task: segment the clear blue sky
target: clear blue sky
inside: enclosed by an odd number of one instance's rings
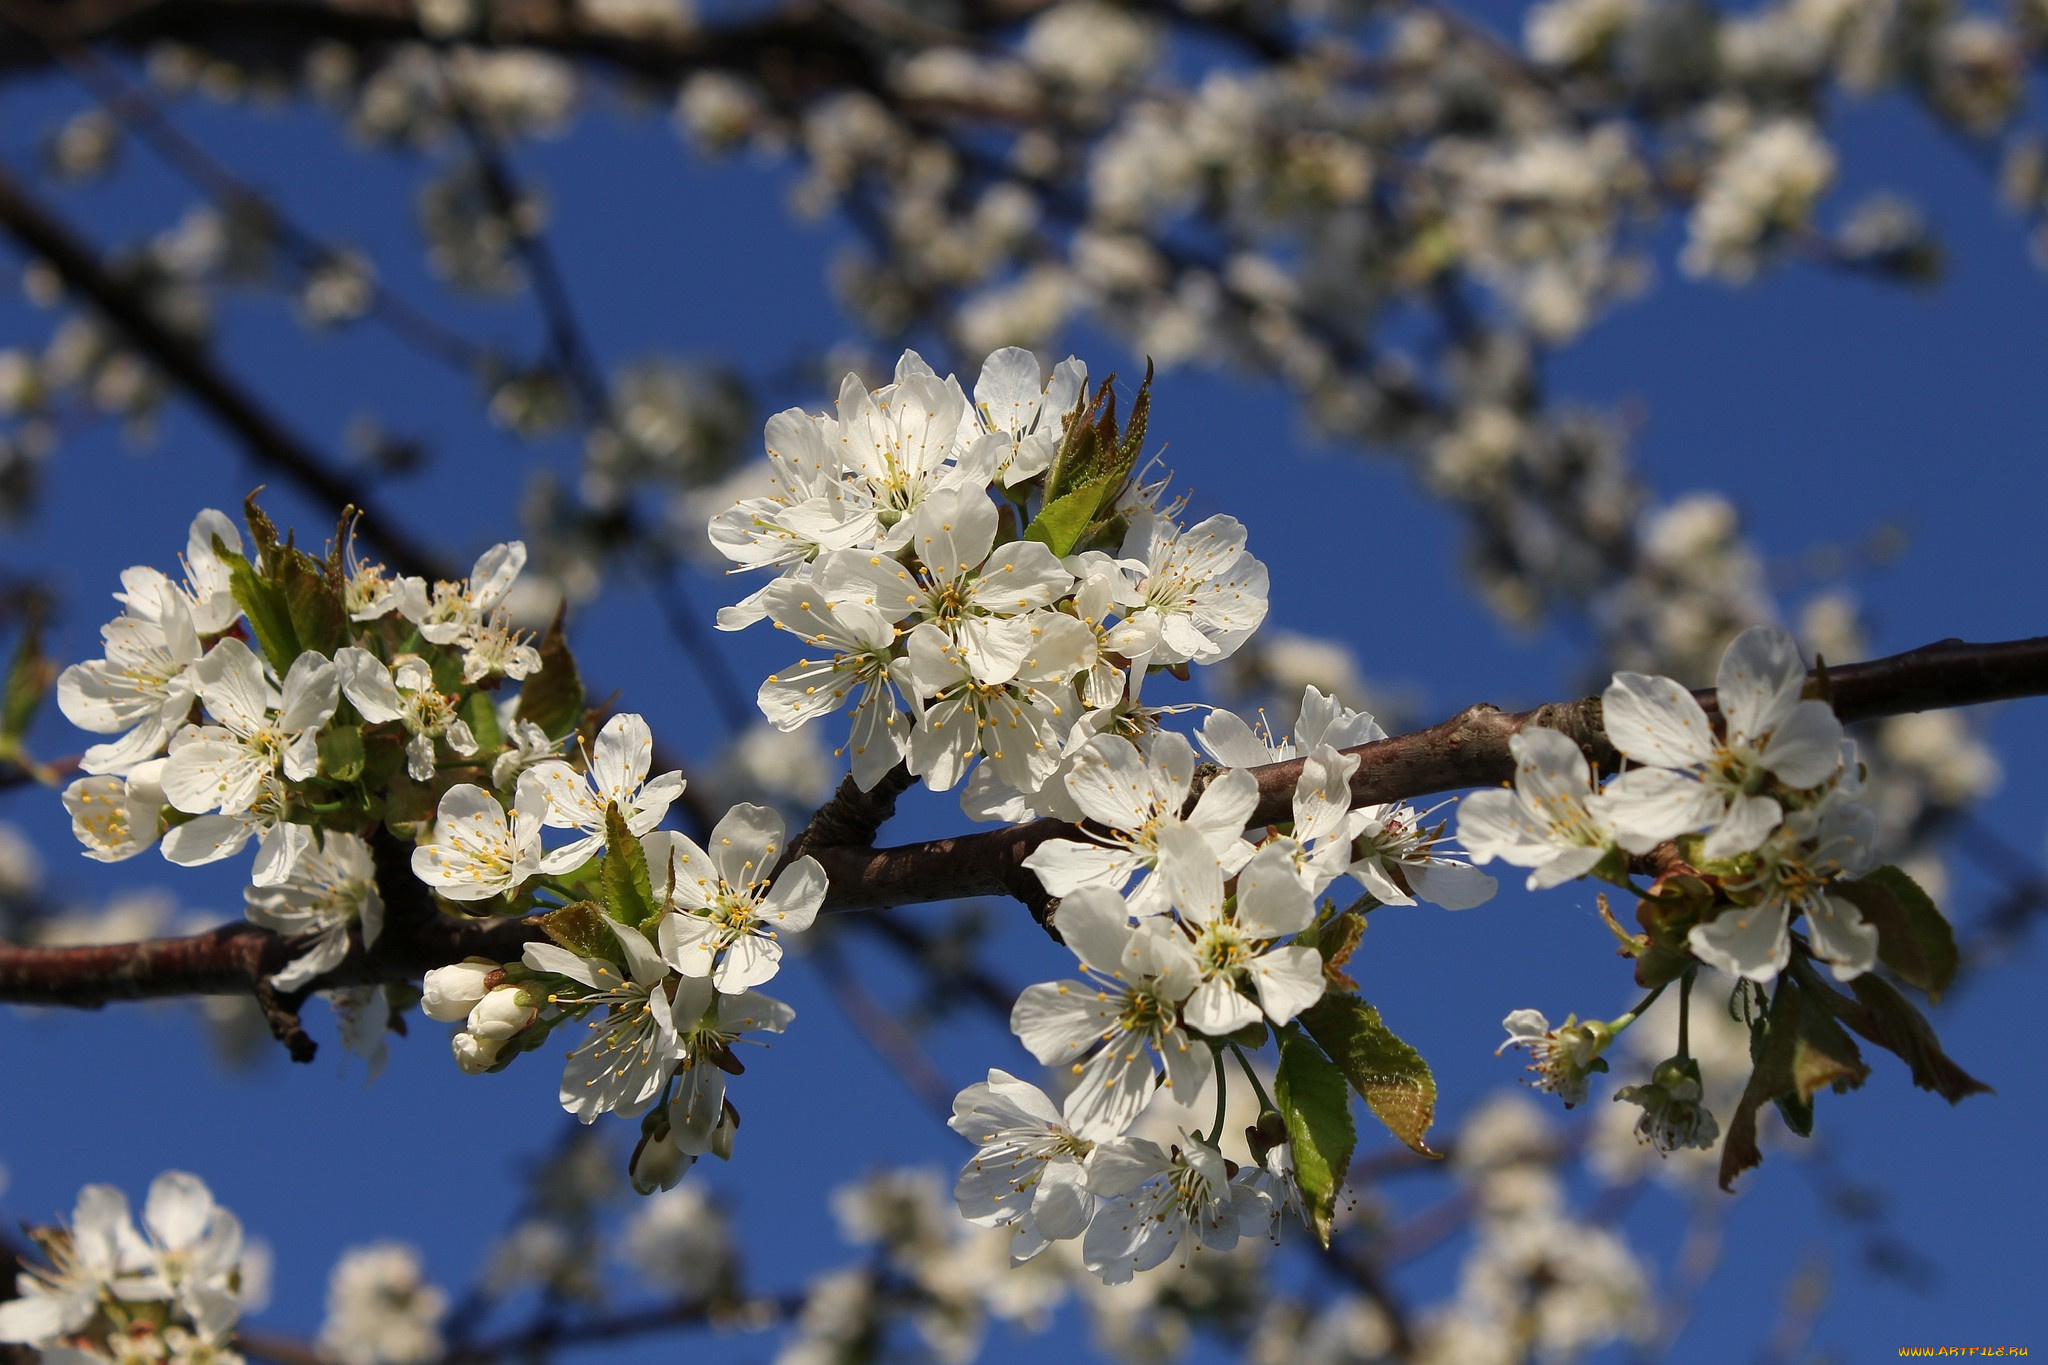
[[[1659,289],[1601,324],[1552,368],[1556,391],[1597,403],[1639,399],[1648,415],[1640,457],[1661,494],[1716,487],[1735,498],[1796,602],[1802,553],[1896,521],[1911,537],[1903,559],[1857,581],[1883,653],[1947,636],[2008,638],[2042,633],[2048,291],[1984,177],[1908,110],[1879,102],[1844,122],[1844,179],[1831,211],[1882,185],[1918,197],[1953,250],[1948,281],[1920,294],[1796,267],[1742,293],[1682,280],[1661,240]],[[216,1067],[190,1009],[123,1007],[96,1013],[0,1013],[0,1147],[9,1217],[65,1211],[82,1182],[110,1179],[138,1195],[159,1169],[192,1168],[278,1252],[278,1291],[263,1326],[308,1333],[317,1325],[327,1269],[345,1246],[388,1235],[418,1242],[434,1275],[459,1288],[509,1208],[512,1175],[559,1132],[553,1063],[538,1057],[482,1081],[455,1073],[438,1027],[420,1020],[371,1090],[330,1045],[310,1068],[271,1056],[247,1073]],[[1820,1130],[1845,1171],[1885,1190],[1888,1226],[1941,1268],[1938,1281],[1908,1289],[1858,1266],[1856,1230],[1826,1215],[1801,1163],[1775,1156],[1731,1210],[1727,1256],[1676,1359],[1746,1359],[1768,1335],[1786,1276],[1819,1248],[1833,1253],[1836,1276],[1813,1343],[1841,1360],[1879,1359],[1901,1343],[2048,1344],[2038,1297],[2045,1187],[2036,1174],[2048,1094],[2036,1047],[2038,946],[1962,993],[1936,1016],[1951,1053],[2000,1091],[1950,1111],[1884,1056],[1864,1093],[1820,1100]],[[1419,689],[1433,715],[1476,700],[1531,703],[1570,688],[1579,656],[1565,632],[1518,636],[1496,625],[1458,581],[1456,526],[1392,467],[1310,441],[1278,391],[1190,370],[1161,379],[1152,430],[1196,492],[1195,513],[1234,512],[1273,571],[1274,624],[1347,638],[1374,678]],[[555,239],[593,341],[608,362],[659,351],[721,355],[762,376],[847,331],[822,279],[836,229],[792,224],[781,169],[691,161],[659,118],[595,112],[564,140],[520,154],[549,190]],[[872,1165],[958,1162],[963,1150],[835,1020],[813,974],[798,964],[776,983],[800,1014],[795,1029],[741,1084],[747,1123],[734,1164],[692,1174],[733,1201],[760,1287],[779,1289],[844,1258],[821,1196]],[[1508,1008],[1618,1009],[1630,992],[1584,894],[1505,891],[1491,906],[1455,917],[1424,909],[1377,922],[1357,971],[1367,994],[1436,1065],[1449,1121],[1519,1073],[1491,1055]],[[515,503],[536,461],[572,468],[566,445],[532,450],[481,426],[461,382],[418,364],[370,329],[310,338],[267,297],[228,308],[223,356],[328,450],[358,411],[433,440],[442,457],[428,474],[387,485],[389,502],[464,555],[516,531]],[[196,507],[231,507],[261,477],[188,408],[172,404],[155,445],[138,453],[103,431],[65,445],[51,466],[42,516],[0,548],[4,568],[48,572],[64,595],[66,657],[89,654],[121,566],[171,560]],[[181,107],[181,126],[328,234],[365,244],[401,291],[424,296],[408,192],[421,164],[359,153],[324,119],[297,110],[257,116]],[[584,667],[687,755],[708,756],[720,739],[696,679],[633,591],[619,590],[577,624]],[[39,838],[57,891],[84,901],[140,885],[168,885],[189,910],[236,913],[240,866],[179,875],[152,856],[110,868],[75,858],[55,799],[30,791],[0,808]],[[2037,857],[2048,815],[2048,701],[2010,706],[1992,721],[2007,780],[1983,816],[2010,843]],[[191,197],[136,150],[114,182],[62,197],[106,241],[164,226]],[[76,92],[56,83],[0,89],[0,150],[15,167]],[[960,1084],[1026,1059],[1008,1035],[971,1019],[934,1042],[937,1061]],[[1020,984],[1067,971],[1067,954],[1022,925],[1000,937],[1002,968]],[[1684,1207],[1653,1192],[1628,1216],[1628,1231],[1667,1271]],[[468,307],[474,331],[532,339],[528,304]],[[1456,1276],[1453,1247],[1404,1271],[1402,1286],[1426,1302]],[[1947,909],[1964,926],[1986,908],[1993,888],[1963,863]],[[0,298],[0,344],[40,340],[50,318]],[[326,522],[280,488],[267,501],[318,541]],[[1079,335],[1092,371],[1136,367],[1104,337]],[[771,667],[774,643],[755,637],[733,654],[743,678]],[[991,1359],[1026,1358],[1044,1346],[996,1337]],[[77,747],[59,721],[38,736],[51,754]],[[772,400],[822,406],[830,394],[773,391]],[[724,583],[701,581],[699,601],[720,602]]]

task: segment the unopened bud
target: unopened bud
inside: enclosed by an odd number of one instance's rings
[[[499,1041],[483,1038],[466,1031],[456,1032],[451,1041],[452,1049],[458,1067],[467,1074],[481,1074],[488,1071],[496,1064],[502,1045]]]
[[[422,1009],[429,1018],[442,1022],[462,1022],[488,991],[487,977],[501,968],[498,963],[482,958],[469,958],[462,962],[428,971],[423,979]]]
[[[523,986],[501,985],[489,990],[468,1013],[468,1029],[480,1037],[499,1042],[509,1039],[526,1028],[538,1015],[537,1007]]]

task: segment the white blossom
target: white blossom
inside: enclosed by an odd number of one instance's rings
[[[124,776],[97,776],[78,779],[66,787],[61,799],[72,820],[73,833],[84,847],[85,856],[104,862],[120,861],[138,854],[156,842],[165,806],[160,780],[165,760],[158,759],[134,767]]]
[[[1094,1139],[1122,1134],[1152,1097],[1157,1076],[1152,1058],[1156,1052],[1166,1070],[1166,1088],[1178,1095],[1195,1095],[1214,1068],[1209,1049],[1192,1039],[1181,1021],[1179,1008],[1200,982],[1201,972],[1183,938],[1159,921],[1130,926],[1124,902],[1110,890],[1092,886],[1065,897],[1056,915],[1059,930],[1092,979],[1036,984],[1022,992],[1011,1014],[1011,1029],[1042,1064],[1069,1066],[1077,1079],[1066,1101],[1066,1119],[1074,1132]]]
[[[480,748],[469,725],[455,711],[452,698],[434,687],[430,668],[418,655],[401,654],[389,666],[363,648],[350,646],[337,650],[334,658],[343,694],[368,724],[400,722],[411,737],[406,746],[408,776],[419,782],[431,781],[437,769],[435,742],[440,739],[459,757],[473,756]]]
[[[1509,1014],[1503,1022],[1509,1036],[1495,1054],[1512,1047],[1523,1047],[1533,1059],[1527,1070],[1536,1078],[1530,1082],[1535,1088],[1557,1094],[1568,1108],[1586,1101],[1588,1075],[1608,1070],[1608,1063],[1600,1054],[1613,1037],[1613,1030],[1600,1021],[1578,1021],[1574,1015],[1553,1030],[1542,1012],[1524,1008]]]
[[[616,806],[629,831],[636,836],[649,833],[659,824],[686,785],[679,769],[648,778],[652,755],[652,733],[641,715],[623,712],[607,720],[587,758],[587,773],[580,773],[561,759],[543,760],[521,777],[521,787],[537,791],[543,804],[542,824],[552,828],[581,830],[584,837],[544,854],[539,870],[552,876],[575,870],[603,850],[606,840],[608,807]]]
[[[528,943],[523,951],[526,966],[568,981],[551,983],[547,1001],[584,1020],[591,1036],[568,1054],[559,1091],[563,1107],[586,1125],[607,1111],[631,1118],[645,1112],[660,1097],[682,1054],[664,983],[670,974],[660,954],[637,928],[616,924],[612,928],[624,966],[602,957],[582,957],[552,943]]]
[[[1615,844],[1615,834],[1602,796],[1595,794],[1591,766],[1575,744],[1563,733],[1533,725],[1510,737],[1509,744],[1518,765],[1512,790],[1483,790],[1465,797],[1459,811],[1458,836],[1477,864],[1497,859],[1532,869],[1527,885],[1533,890],[1555,886],[1591,871]]]
[[[1132,913],[1149,916],[1167,910],[1175,857],[1194,846],[1162,847],[1162,833],[1185,823],[1200,832],[1210,862],[1233,874],[1252,851],[1240,836],[1258,797],[1257,781],[1247,770],[1231,769],[1212,780],[1184,822],[1181,815],[1193,784],[1193,747],[1180,734],[1158,732],[1137,745],[1112,735],[1098,738],[1088,752],[1079,756],[1065,779],[1070,796],[1085,815],[1101,827],[1097,844],[1050,838],[1024,860],[1052,896],[1067,896],[1087,886],[1122,891],[1135,874],[1147,874],[1130,897]]]
[[[1771,778],[1797,789],[1815,788],[1835,776],[1842,763],[1843,728],[1827,702],[1800,699],[1807,675],[1792,636],[1773,627],[1753,627],[1735,639],[1724,654],[1717,680],[1717,698],[1726,722],[1726,738],[1717,737],[1706,714],[1690,693],[1672,679],[1619,672],[1603,695],[1605,726],[1616,747],[1643,767],[1625,773],[1607,786],[1607,806],[1616,830],[1639,850],[1686,831],[1708,829],[1702,855],[1721,860],[1754,850],[1783,817],[1781,802],[1760,790]]]
[[[1173,905],[1188,937],[1201,982],[1182,1007],[1187,1025],[1218,1039],[1259,1021],[1261,1010],[1275,1026],[1284,1025],[1321,998],[1325,988],[1322,958],[1315,946],[1280,942],[1308,928],[1315,919],[1313,896],[1296,875],[1288,849],[1275,843],[1259,850],[1238,873],[1233,906],[1226,912],[1223,876],[1199,830],[1181,824],[1163,833],[1162,844],[1172,855],[1167,875],[1173,886]],[[1247,985],[1256,993],[1257,1004],[1240,992]]]
[[[16,1298],[0,1304],[0,1342],[34,1345],[49,1344],[81,1330],[96,1316],[101,1297],[119,1280],[139,1269],[146,1250],[132,1223],[127,1197],[117,1188],[94,1183],[80,1190],[69,1227],[42,1241],[50,1265],[45,1268],[24,1268],[16,1278]]]
[[[414,850],[411,861],[415,876],[450,900],[480,900],[515,891],[539,872],[541,855],[540,832],[545,801],[539,788],[522,779],[510,814],[489,791],[471,784],[454,785],[441,798],[429,840]]]
[[[677,983],[674,1000],[675,1020],[684,1057],[666,1115],[678,1151],[693,1157],[709,1154],[729,1155],[735,1120],[725,1097],[728,1069],[737,1066],[731,1049],[749,1033],[781,1034],[796,1017],[790,1006],[756,991],[724,992],[704,978],[686,977]]]
[[[1087,386],[1086,363],[1072,356],[1055,366],[1049,378],[1041,380],[1038,359],[1028,350],[1009,346],[988,354],[974,388],[974,404],[991,430],[1007,434],[1011,448],[998,462],[997,479],[1005,488],[1047,471],[1062,439],[1064,420],[1074,412]]]
[[[1867,873],[1876,861],[1877,820],[1871,810],[1835,793],[1819,807],[1791,812],[1755,853],[1753,870],[1726,884],[1734,904],[1722,908],[1712,920],[1692,927],[1687,944],[1702,961],[1730,974],[1761,983],[1774,979],[1790,960],[1790,920],[1805,914],[1813,955],[1828,963],[1837,980],[1848,980],[1874,967],[1879,934],[1851,901],[1828,892],[1830,882]]]
[[[775,872],[786,829],[781,816],[765,806],[743,804],[732,807],[711,832],[709,853],[682,834],[660,831],[643,840],[656,899],[666,908],[658,930],[662,956],[686,978],[710,978],[721,993],[738,994],[776,975],[784,949],[779,935],[809,929],[828,890],[823,867],[808,855]]]
[[[1143,561],[1147,569],[1136,586],[1145,604],[1128,615],[1133,626],[1155,628],[1159,642],[1149,662],[1164,664],[1191,662],[1210,664],[1228,657],[1258,628],[1269,608],[1267,567],[1245,550],[1246,530],[1233,516],[1217,515],[1184,530],[1163,516],[1144,511],[1133,518],[1119,554],[1122,559]]]
[[[198,634],[186,599],[167,583],[159,586],[146,614],[132,610],[101,628],[106,658],[68,666],[58,677],[57,698],[63,715],[77,727],[101,734],[124,732],[118,741],[90,746],[80,758],[80,768],[88,774],[123,774],[161,753],[172,732],[186,720],[197,694],[190,669],[202,657]]]
[[[250,887],[245,893],[247,918],[286,937],[300,940],[305,950],[271,979],[279,990],[293,990],[340,964],[350,948],[350,928],[359,925],[363,948],[373,947],[381,931],[385,906],[376,883],[376,870],[368,845],[354,835],[329,831],[318,844],[301,855],[282,884],[267,888]]]
[[[275,773],[297,782],[314,776],[318,765],[318,734],[339,705],[339,677],[333,662],[314,652],[301,653],[292,663],[280,691],[271,685],[263,661],[241,641],[230,637],[219,642],[192,670],[198,694],[215,725],[189,728],[174,738],[162,781],[171,805],[193,814],[216,812],[232,816],[252,809]]]
[[[1260,1230],[1270,1222],[1269,1206],[1256,1190],[1231,1182],[1221,1152],[1187,1134],[1170,1152],[1143,1138],[1125,1138],[1099,1146],[1088,1160],[1089,1186],[1108,1198],[1090,1224],[1083,1245],[1084,1263],[1108,1284],[1127,1283],[1136,1271],[1150,1269],[1176,1257],[1183,1266],[1189,1253],[1199,1250],[1227,1251],[1236,1245],[1246,1225]]]
[[[953,1193],[962,1217],[978,1225],[1012,1229],[1011,1254],[1014,1264],[1031,1259],[1053,1242],[1081,1236],[1096,1203],[1084,1185],[1082,1163],[1095,1144],[1077,1133],[1039,1088],[993,1067],[986,1081],[963,1089],[955,1098],[950,1126],[980,1149],[961,1172]]]
[[[764,716],[779,729],[788,732],[840,708],[857,687],[850,737],[852,774],[863,790],[869,790],[900,761],[907,745],[907,725],[891,681],[897,629],[879,608],[854,598],[835,598],[820,579],[779,579],[759,594],[760,608],[781,629],[793,633],[819,656],[807,656],[767,677],[756,697]]]
[[[964,657],[976,681],[997,685],[1012,678],[1036,641],[1028,623],[1073,587],[1073,577],[1044,544],[1020,539],[995,547],[999,515],[991,499],[980,489],[956,486],[935,491],[908,517],[908,549],[917,556],[914,568],[890,556],[849,551],[820,562],[817,579],[833,596],[852,596],[879,609],[892,622],[910,617],[937,625]]]
[[[195,630],[201,637],[216,635],[230,628],[242,613],[232,597],[230,569],[213,548],[216,538],[233,554],[243,553],[241,534],[224,512],[209,508],[197,513],[189,529],[187,549],[181,560],[187,576],[182,584],[153,568],[136,566],[122,572],[123,592],[114,594],[132,616],[158,613],[164,590],[168,589],[180,599]]]
[[[912,631],[908,641],[908,677],[924,705],[908,744],[908,768],[934,790],[949,790],[960,782],[977,758],[985,758],[1001,782],[1022,792],[1036,791],[1060,762],[1064,729],[1076,710],[1070,680],[1093,663],[1094,638],[1082,623],[1059,612],[1039,611],[1017,619],[1027,641],[1027,653],[1003,683],[981,682],[965,650],[952,644],[942,629],[927,621]]]

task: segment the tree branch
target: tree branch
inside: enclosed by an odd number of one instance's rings
[[[293,956],[291,943],[252,925],[236,924],[187,938],[76,948],[0,945],[0,1001],[93,1007],[112,1000],[255,991]],[[1023,861],[1036,846],[1053,837],[1086,838],[1085,831],[1056,820],[891,848],[850,847],[805,833],[798,838],[828,873],[827,910],[855,910],[1001,894],[1043,902],[1043,891]],[[1350,749],[1362,759],[1350,787],[1355,804],[1381,803],[1506,781],[1515,771],[1509,739],[1533,724],[1568,733],[1604,769],[1618,759],[1602,727],[1600,699],[1586,698],[1513,713],[1476,705],[1435,726]],[[2048,637],[1984,645],[1951,640],[1870,662],[1826,670],[1825,679],[1838,714],[1847,721],[2048,694]],[[387,903],[387,927],[373,951],[356,948],[318,987],[402,981],[471,955],[509,961],[541,933],[529,920],[458,919],[442,912],[410,873],[401,844],[379,837],[380,884]],[[888,782],[871,794],[841,792],[819,817],[829,827],[870,837],[894,805]],[[1254,827],[1287,818],[1300,760],[1254,768],[1262,795],[1249,823]],[[1694,693],[1711,714],[1716,710],[1713,691]]]
[[[0,166],[0,226],[28,251],[47,262],[69,288],[82,296],[146,358],[181,387],[255,458],[322,503],[335,508],[353,505],[363,512],[363,533],[385,550],[399,571],[439,579],[460,576],[436,551],[413,539],[364,487],[334,471],[323,457],[226,374],[199,341],[176,331],[161,318],[138,292],[114,277],[91,246],[30,193],[4,166]]]

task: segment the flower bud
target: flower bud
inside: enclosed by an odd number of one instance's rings
[[[487,976],[501,969],[499,964],[484,958],[470,958],[460,963],[427,971],[423,980],[422,1009],[429,1018],[441,1022],[462,1022],[488,991]]]
[[[481,1074],[491,1069],[496,1063],[502,1045],[499,1041],[483,1038],[466,1031],[456,1032],[451,1041],[453,1053],[458,1067],[466,1074]]]
[[[680,1149],[663,1110],[657,1109],[649,1117],[657,1122],[643,1124],[643,1134],[630,1159],[629,1177],[636,1192],[643,1195],[674,1188],[698,1159]]]
[[[486,992],[469,1012],[467,1022],[469,1031],[484,1039],[501,1042],[511,1038],[532,1023],[539,1012],[524,987],[500,984]]]

